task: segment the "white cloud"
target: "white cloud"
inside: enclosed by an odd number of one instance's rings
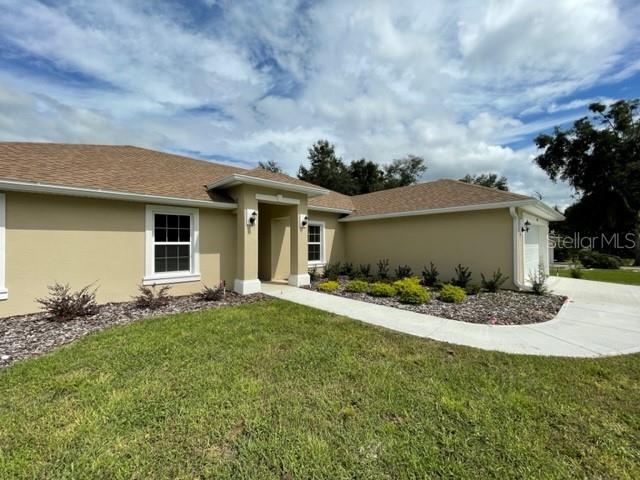
[[[311,4],[290,0],[259,2],[202,0],[203,6],[222,10],[222,18],[188,20],[186,11],[172,12],[170,3],[115,0],[108,2],[72,1],[56,8],[31,0],[0,0],[0,43],[49,62],[57,68],[95,78],[109,85],[77,86],[49,76],[4,68],[0,72],[0,138],[144,144],[156,148],[189,150],[238,158],[250,162],[275,158],[292,174],[306,157],[308,146],[320,137],[334,141],[346,160],[364,157],[384,163],[409,153],[425,156],[431,166],[426,177],[453,176],[494,170],[508,176],[513,186],[524,193],[542,192],[552,203],[567,203],[568,189],[550,184],[543,172],[533,166],[534,146],[516,149],[504,145],[579,116],[591,98],[575,98],[579,90],[635,72],[637,59],[627,53],[636,49],[639,26],[611,0],[585,0],[435,1],[426,4],[416,0],[347,2],[334,0]],[[531,122],[525,119],[528,113],[548,114]]]

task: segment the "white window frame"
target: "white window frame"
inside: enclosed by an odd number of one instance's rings
[[[177,283],[200,281],[201,278],[199,266],[199,210],[195,208],[190,208],[156,205],[147,205],[145,211],[145,275],[143,279],[143,285],[147,285]],[[190,271],[168,272],[163,272],[155,273],[155,234],[154,223],[156,214],[177,215],[187,215],[191,217],[190,224],[191,238]]]
[[[5,266],[6,254],[6,198],[4,193],[0,193],[0,300],[8,300],[8,291],[5,284],[6,276]]]
[[[325,222],[321,221],[309,221],[308,226],[320,226],[320,260],[312,261],[308,260],[308,265],[317,266],[325,264]],[[308,240],[309,234],[307,231],[307,243],[309,244]],[[313,244],[317,244],[314,241]]]

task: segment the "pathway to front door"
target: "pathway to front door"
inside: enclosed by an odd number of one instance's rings
[[[539,324],[506,326],[478,325],[426,315],[279,284],[263,284],[263,292],[268,295],[356,319],[371,324],[413,335],[456,344],[511,353],[571,357],[596,357],[640,352],[640,287],[555,277],[550,279],[550,286],[555,293],[567,295],[570,300],[553,320]]]

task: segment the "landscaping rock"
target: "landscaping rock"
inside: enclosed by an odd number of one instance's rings
[[[42,313],[10,317],[0,319],[0,368],[5,367],[19,360],[43,354],[57,347],[71,342],[92,332],[102,330],[111,326],[131,323],[138,320],[171,314],[191,312],[259,301],[267,297],[261,294],[239,295],[233,292],[227,292],[225,299],[220,301],[201,301],[194,295],[189,296],[171,297],[168,304],[156,310],[140,309],[132,302],[103,304],[96,315],[63,322],[58,322]]]

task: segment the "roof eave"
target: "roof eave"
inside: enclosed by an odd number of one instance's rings
[[[211,200],[205,200],[166,196],[135,193],[95,188],[75,187],[36,182],[29,182],[10,180],[0,180],[0,190],[21,192],[50,194],[104,199],[162,204],[169,205],[231,210],[237,208],[237,204],[230,202],[219,202]]]
[[[380,214],[348,216],[339,220],[341,222],[349,222],[373,220],[392,218],[449,213],[453,213],[471,211],[488,210],[515,207],[522,207],[536,204],[537,200],[533,199],[524,199],[515,201],[468,205],[420,210],[401,212],[392,212]]]
[[[347,209],[331,207],[320,206],[308,205],[308,210],[322,212],[332,213],[345,214],[349,214],[353,213],[353,209]]]
[[[259,186],[306,194],[307,196],[312,197],[329,194],[330,191],[320,187],[315,187],[296,184],[274,180],[266,179],[240,174],[231,174],[207,185],[207,189],[210,190],[217,188],[229,188],[237,185],[244,184]]]

